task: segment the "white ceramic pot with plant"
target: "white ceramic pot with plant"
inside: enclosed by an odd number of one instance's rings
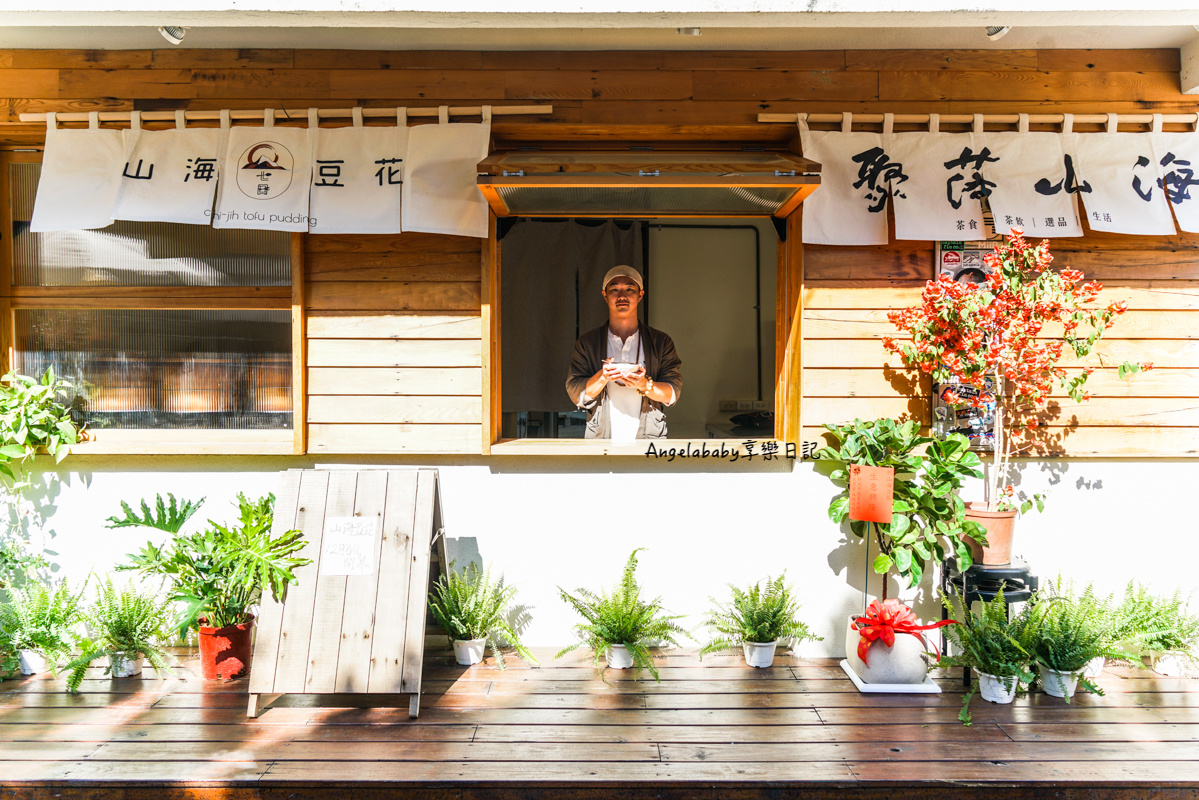
[[[1074,695],[1080,676],[1080,671],[1062,671],[1051,669],[1040,663],[1038,669],[1041,684],[1046,694],[1055,697],[1069,699]]]
[[[470,666],[480,663],[483,659],[487,641],[487,637],[468,640],[454,639],[453,646],[456,662],[460,666]]]
[[[649,648],[671,645],[678,646],[677,635],[688,635],[676,622],[681,617],[665,615],[660,596],[649,601],[642,599],[635,574],[638,563],[637,554],[644,548],[638,548],[632,552],[623,569],[619,584],[611,590],[593,591],[579,588],[574,594],[559,588],[560,597],[584,620],[574,627],[580,641],[561,649],[554,658],[559,658],[581,647],[591,649],[593,662],[598,666],[603,658],[613,668],[628,668],[634,666],[647,670],[656,680],[661,680]],[[627,652],[627,662],[621,653],[621,649]]]
[[[1015,676],[1000,677],[977,671],[980,696],[986,701],[1001,704],[1008,704],[1012,703],[1019,687],[1019,679]]]
[[[21,674],[26,676],[40,674],[48,671],[49,668],[47,659],[41,652],[31,649],[19,649],[18,654],[19,666]]]
[[[0,652],[17,653],[21,674],[29,675],[53,671],[63,662],[69,660],[79,641],[77,630],[82,620],[81,593],[73,593],[65,582],[53,588],[46,584],[32,580],[21,586],[10,585],[6,589],[9,598],[0,604]]]
[[[635,662],[633,656],[628,646],[623,644],[608,644],[606,651],[606,662],[609,668],[616,669],[628,669],[633,667]]]
[[[69,691],[77,690],[88,666],[103,655],[109,664],[105,672],[113,678],[124,678],[140,675],[147,659],[155,670],[170,673],[164,646],[173,637],[175,616],[173,600],[155,594],[143,593],[132,583],[117,588],[109,578],[98,584],[94,602],[83,615],[94,637],[80,641],[82,653],[67,666],[69,672],[67,684]]]
[[[471,666],[482,662],[485,646],[489,644],[499,669],[507,669],[500,643],[501,638],[528,662],[536,664],[537,660],[522,643],[510,620],[513,615],[511,604],[517,590],[514,585],[505,585],[503,578],[493,580],[489,569],[484,571],[472,562],[463,570],[457,570],[452,562],[447,576],[442,576],[429,594],[429,611],[452,641],[456,663],[462,666]]]
[[[769,577],[744,589],[729,584],[731,597],[722,603],[710,597],[713,607],[708,613],[705,623],[712,635],[712,639],[699,650],[700,657],[713,652],[741,647],[747,665],[756,668],[767,668],[771,666],[780,639],[788,638],[792,647],[805,640],[819,640],[798,617],[799,605],[794,598],[793,590],[786,584],[785,573],[775,578]]]
[[[1094,680],[1102,676],[1106,665],[1106,656],[1097,656],[1088,661],[1082,672],[1082,676],[1090,680]]]
[[[113,651],[108,654],[109,672],[112,678],[125,678],[141,675],[145,660],[143,654],[139,652],[131,653],[124,651]]]

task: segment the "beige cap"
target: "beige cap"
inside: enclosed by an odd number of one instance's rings
[[[643,279],[639,271],[629,265],[618,265],[609,270],[605,276],[602,285],[602,290],[606,290],[609,283],[614,279],[618,277],[626,277],[635,283],[639,289],[644,290]]]

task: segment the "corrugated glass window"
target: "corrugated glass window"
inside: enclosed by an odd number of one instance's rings
[[[23,374],[40,375],[49,367],[78,387],[73,403],[79,418],[93,428],[289,429],[292,424],[291,320],[289,311],[205,310],[18,309],[15,313],[17,367]]]

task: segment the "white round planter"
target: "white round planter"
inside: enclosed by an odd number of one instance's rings
[[[470,640],[454,640],[453,644],[456,661],[458,665],[469,666],[480,663],[484,655],[487,638]]]
[[[118,651],[109,654],[108,658],[110,670],[110,677],[115,678],[123,678],[136,676],[142,674],[144,659],[141,653],[130,654],[122,651]]]
[[[43,673],[48,671],[48,663],[46,659],[39,651],[22,649],[18,652],[20,672],[24,675],[33,675]]]
[[[1089,680],[1094,680],[1100,677],[1103,673],[1106,663],[1106,657],[1100,656],[1087,662],[1082,672],[1082,676]]]
[[[746,662],[748,666],[758,668],[767,668],[772,666],[773,661],[777,646],[777,641],[764,643],[744,642],[743,649]]]
[[[923,638],[904,633],[896,635],[894,645],[890,647],[880,640],[876,640],[869,645],[866,663],[858,656],[857,649],[860,638],[859,631],[853,623],[855,617],[851,616],[848,621],[846,640],[846,658],[851,668],[864,683],[891,684],[919,684],[925,681],[929,664],[928,647]]]
[[[1050,669],[1042,665],[1038,665],[1040,681],[1045,692],[1051,696],[1062,698],[1071,698],[1075,692],[1080,672],[1062,672]]]
[[[1186,659],[1173,654],[1167,653],[1157,658],[1152,666],[1153,671],[1158,674],[1169,677],[1189,677]]]
[[[1001,704],[1009,704],[1013,702],[1019,685],[1019,679],[1013,676],[1010,679],[1010,689],[1006,684],[1005,678],[999,677],[979,671],[975,671],[978,677],[980,694],[983,699],[989,702]]]
[[[610,644],[607,649],[606,654],[606,659],[608,667],[615,669],[627,669],[634,666],[634,662],[633,657],[627,646],[620,644]]]

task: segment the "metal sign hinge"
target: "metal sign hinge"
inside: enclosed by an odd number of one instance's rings
[[[794,170],[788,171],[779,170],[775,170],[775,177],[795,177],[796,173]]]
[[[502,172],[502,176],[507,177],[521,177],[525,176],[524,170],[518,170],[512,171],[505,169]]]
[[[657,177],[661,174],[659,170],[639,170],[638,172],[639,176],[646,177],[652,176],[653,177]]]

